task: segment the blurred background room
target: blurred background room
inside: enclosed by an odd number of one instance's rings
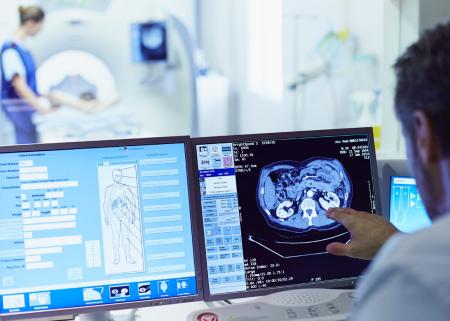
[[[3,45],[17,41],[33,59],[36,86],[33,98],[40,109],[32,113],[30,127],[35,131],[37,142],[53,142],[180,135],[205,136],[370,126],[374,127],[377,149],[381,155],[399,156],[403,154],[399,128],[392,110],[394,76],[391,67],[396,58],[426,28],[446,19],[450,11],[450,3],[445,0],[185,0],[50,0],[32,1],[8,0],[0,3],[0,39]],[[13,119],[21,103],[6,95],[2,97],[3,112],[0,119],[0,143],[4,145],[17,143],[17,128],[24,118]],[[22,9],[30,6],[41,8],[45,15],[40,21],[39,28],[22,30],[27,17]]]

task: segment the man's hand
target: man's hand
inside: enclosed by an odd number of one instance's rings
[[[398,231],[394,226],[383,218],[379,216],[365,212],[361,212],[346,208],[332,208],[327,211],[328,218],[336,221],[344,226],[351,233],[351,241],[346,244],[334,242],[328,245],[326,250],[331,254],[369,260],[373,258],[388,239]]]

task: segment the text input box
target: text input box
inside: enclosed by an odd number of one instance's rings
[[[151,261],[156,260],[162,260],[171,259],[184,258],[186,254],[184,253],[186,252],[174,252],[155,254],[151,254],[147,256],[147,259]]]
[[[57,246],[77,245],[82,244],[82,236],[80,235],[74,235],[74,236],[52,237],[44,238],[40,238],[30,239],[24,240],[24,245],[25,249],[40,248],[47,246],[50,244],[59,245]]]
[[[54,265],[53,261],[45,261],[47,262],[30,263],[26,263],[25,267],[27,270],[40,269],[50,269],[54,267]]]
[[[182,215],[169,215],[167,216],[163,216],[145,217],[144,219],[144,223],[154,223],[169,222],[182,221]]]
[[[34,164],[33,160],[21,160],[23,161],[19,161],[19,167],[29,167],[34,165]]]
[[[48,173],[31,173],[29,174],[20,174],[19,176],[19,180],[22,181],[26,181],[43,180],[48,180],[49,176],[48,177]]]
[[[160,193],[144,194],[143,197],[144,200],[152,200],[161,199],[180,198],[181,196],[181,192],[163,192],[165,193]]]
[[[75,221],[77,216],[73,215],[68,215],[66,216],[47,217],[29,218],[25,218],[23,219],[23,223],[24,225],[29,224],[40,224],[49,223],[66,222]]]
[[[41,262],[41,256],[37,255],[35,256],[26,256],[25,258],[25,262],[28,263],[32,263]]]
[[[23,239],[28,239],[33,237],[33,236],[32,232],[25,232],[23,236],[25,238]]]
[[[158,158],[142,159],[140,162],[141,165],[153,165],[170,164],[174,164],[178,162],[178,158],[176,157],[168,157],[166,158]]]
[[[47,173],[48,171],[48,167],[46,166],[38,166],[34,167],[23,167],[19,168],[19,174],[23,174],[40,173]]]
[[[52,192],[46,192],[45,194],[45,198],[52,199],[59,198],[63,198],[65,194],[64,193],[63,191],[56,191]]]
[[[26,232],[40,231],[49,230],[54,230],[65,229],[76,228],[76,222],[66,222],[62,223],[50,223],[48,224],[24,225],[23,230]]]
[[[173,226],[169,227],[159,227],[149,228],[145,228],[145,234],[159,234],[163,233],[182,232],[183,230],[183,226]]]
[[[146,246],[158,246],[163,245],[180,244],[184,243],[184,239],[181,237],[177,237],[179,238],[171,238],[152,240],[147,240],[145,243]]]
[[[179,169],[169,169],[165,170],[158,170],[142,171],[141,174],[142,177],[148,177],[167,176],[172,176],[179,175]]]
[[[145,188],[166,187],[174,186],[178,186],[180,185],[180,181],[178,180],[159,180],[157,181],[146,181],[142,183],[142,187]]]
[[[27,183],[21,184],[21,190],[33,190],[50,189],[63,188],[67,188],[78,187],[79,185],[79,181],[58,181],[56,182],[49,182],[31,183]]]
[[[148,271],[151,273],[171,272],[175,271],[186,270],[187,267],[186,264],[179,264],[177,265],[158,266],[155,266],[149,267]]]
[[[144,206],[144,211],[147,212],[160,211],[177,210],[181,209],[181,204],[177,203],[178,204],[170,204],[156,205],[152,205]]]
[[[35,249],[26,249],[25,251],[25,255],[28,256],[38,255],[57,254],[62,253],[63,249],[62,247],[58,246],[56,247],[37,248]]]

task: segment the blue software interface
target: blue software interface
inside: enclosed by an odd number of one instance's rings
[[[326,210],[331,207],[350,207],[374,213],[376,208],[372,170],[373,156],[370,151],[370,138],[365,134],[318,137],[259,140],[240,142],[223,142],[196,145],[197,165],[200,189],[209,291],[213,295],[324,281],[339,280],[356,277],[366,268],[368,262],[329,255],[325,246],[333,241],[347,243],[351,238],[345,227],[326,217]]]
[[[427,214],[417,188],[414,178],[408,177],[391,177],[390,218],[391,223],[395,225],[400,231],[408,233],[417,231],[418,230],[431,225],[431,221]]]
[[[195,275],[185,153],[184,144],[170,144],[9,153],[0,154],[0,202],[2,206],[0,213],[0,237],[1,279],[0,298],[2,314],[156,299],[195,295],[197,291]]]

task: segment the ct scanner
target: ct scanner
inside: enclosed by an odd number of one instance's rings
[[[188,135],[195,134],[197,124],[196,71],[189,36],[181,21],[174,17],[167,17],[169,60],[163,64],[132,63],[132,49],[130,32],[131,24],[152,20],[151,15],[143,12],[142,8],[134,9],[128,6],[126,16],[120,13],[123,8],[111,6],[106,13],[76,9],[52,11],[47,15],[43,31],[29,44],[39,68],[37,74],[39,89],[44,93],[54,86],[58,85],[67,77],[80,77],[87,83],[92,84],[99,99],[118,99],[114,105],[97,113],[87,113],[63,106],[56,112],[45,115],[37,115],[35,119],[41,142],[84,140],[152,136]]]

